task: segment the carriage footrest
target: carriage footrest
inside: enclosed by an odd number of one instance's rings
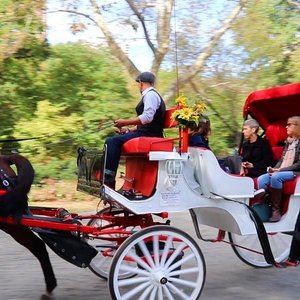
[[[78,238],[74,236],[69,232],[59,232],[44,230],[37,232],[42,239],[56,254],[65,260],[79,267],[84,268],[88,267],[92,259],[97,255],[98,251],[94,248],[85,242]]]

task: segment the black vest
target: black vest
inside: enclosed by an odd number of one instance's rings
[[[153,89],[148,92],[153,92],[157,93],[161,100],[159,108],[155,112],[153,120],[149,123],[148,124],[140,125],[137,126],[137,130],[144,133],[147,136],[159,137],[163,137],[163,131],[165,116],[166,107],[164,102],[162,98],[158,92]],[[145,97],[142,97],[141,101],[137,104],[136,108],[136,112],[138,116],[142,114],[144,110],[144,105],[143,98]]]

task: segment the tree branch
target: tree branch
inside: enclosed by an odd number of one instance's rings
[[[82,16],[88,19],[94,23],[96,25],[98,25],[95,19],[94,19],[89,15],[78,11],[67,9],[58,9],[60,10],[50,11],[46,12],[48,13],[52,13],[63,12],[72,14]]]
[[[152,72],[157,73],[165,56],[169,50],[170,45],[171,19],[172,10],[174,5],[174,0],[158,0],[157,7],[158,12],[157,15],[157,37],[158,45],[157,50],[155,54],[155,58],[154,63],[152,67]]]
[[[109,30],[103,18],[99,7],[96,0],[90,0],[91,5],[93,10],[95,14],[95,20],[96,24],[101,30],[105,37],[107,41],[108,45],[112,52],[118,59],[126,68],[130,75],[130,76],[135,77],[139,72],[139,71],[134,64],[125,53],[118,44],[113,37],[112,33]]]
[[[126,1],[130,7],[141,23],[143,28],[144,34],[148,45],[152,51],[155,57],[156,51],[156,50],[152,42],[151,42],[149,34],[145,24],[145,20],[143,15],[139,12],[137,7],[135,5],[131,0],[126,0]]]
[[[182,87],[188,83],[192,79],[204,69],[204,65],[207,60],[212,54],[214,48],[219,42],[224,34],[231,26],[233,22],[237,17],[244,6],[246,2],[245,0],[240,0],[236,7],[234,8],[229,17],[225,19],[221,27],[215,31],[208,45],[198,57],[193,65],[189,69],[185,74],[188,74],[178,81],[171,84],[164,96],[164,99],[170,99],[174,94],[178,86]]]

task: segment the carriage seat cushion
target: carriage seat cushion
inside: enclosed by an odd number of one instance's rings
[[[266,137],[269,142],[272,149],[273,155],[273,160],[278,161],[281,157],[283,150],[283,142],[286,140],[287,136],[286,128],[284,124],[280,123],[275,123],[268,126],[265,132]]]
[[[125,143],[122,148],[122,154],[144,153],[148,153],[151,151],[164,151],[169,152],[173,151],[174,145],[174,141],[175,140],[166,138],[150,137],[139,137],[130,140]]]
[[[269,125],[266,130],[265,134],[271,146],[271,147],[275,147],[280,146],[281,143],[286,140],[287,136],[287,134],[286,127],[282,124],[277,123],[275,124],[276,123]]]
[[[286,195],[290,195],[294,194],[296,186],[297,181],[300,180],[300,175],[299,175],[293,180],[289,181],[285,181],[283,185],[283,194]],[[257,187],[257,178],[254,178],[254,185],[256,189]]]

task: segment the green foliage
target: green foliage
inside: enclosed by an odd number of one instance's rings
[[[299,77],[300,69],[296,67],[299,65],[299,27],[299,8],[295,5],[290,5],[287,1],[277,0],[263,0],[257,1],[248,1],[245,13],[236,24],[235,31],[238,45],[242,46],[247,55],[244,61],[247,65],[248,70],[246,71],[249,82],[253,86],[260,88],[284,84],[296,81]]]
[[[80,44],[66,44],[53,47],[51,56],[41,65],[41,69],[36,84],[40,92],[40,99],[47,99],[54,104],[63,104],[65,107],[63,114],[67,116],[71,114],[77,114],[81,118],[75,127],[79,135],[91,131],[97,131],[98,123],[112,125],[112,121],[121,116],[128,116],[133,114],[133,108],[135,100],[130,101],[131,97],[127,89],[127,82],[124,76],[123,69],[105,49],[96,49]],[[86,135],[78,139],[81,144],[102,146],[103,142],[103,138],[109,130],[93,135]]]
[[[10,123],[3,124],[0,136],[5,137],[23,138],[24,137],[32,139],[18,144],[5,144],[5,148],[18,146],[19,151],[28,157],[33,163],[37,164],[39,177],[52,176],[56,178],[64,178],[68,172],[74,176],[74,166],[76,159],[77,148],[81,146],[90,147],[102,147],[106,136],[113,133],[113,119],[134,115],[134,107],[136,100],[132,99],[127,89],[127,82],[122,69],[105,49],[97,50],[81,44],[68,44],[66,45],[59,45],[49,49],[49,56],[38,63],[37,58],[25,59],[9,58],[1,66],[7,70],[2,81],[1,97],[3,105],[7,106],[11,114]],[[72,168],[68,167],[72,161]],[[3,120],[8,119],[6,114]]]
[[[61,159],[71,154],[68,148],[70,144],[68,141],[70,136],[74,136],[81,128],[80,124],[82,124],[82,118],[74,113],[67,115],[67,116],[63,114],[67,107],[63,104],[51,104],[48,100],[38,101],[37,109],[30,120],[22,119],[15,124],[15,131],[20,137],[25,136],[30,138],[39,137],[39,139],[34,140],[29,143],[22,143],[21,152],[34,153],[34,161],[41,161],[46,155],[54,155]]]
[[[45,178],[62,179],[69,180],[73,180],[77,178],[77,174],[76,157],[74,156],[68,156],[64,159],[53,156],[54,157],[49,157],[46,163],[40,160],[33,163],[35,171],[35,181],[38,182]]]
[[[9,0],[5,0],[0,2],[0,100],[1,109],[0,114],[0,122],[1,128],[0,137],[4,138],[13,137],[13,126],[16,121],[23,117],[30,117],[36,106],[38,100],[36,87],[34,83],[40,62],[47,56],[47,46],[43,38],[44,26],[41,15],[44,5],[44,1],[24,0],[17,1]]]

